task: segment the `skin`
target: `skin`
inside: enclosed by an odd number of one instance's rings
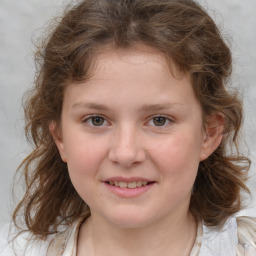
[[[202,110],[194,94],[189,73],[173,77],[164,58],[160,53],[141,45],[129,50],[110,49],[99,54],[94,69],[93,75],[89,80],[79,84],[70,84],[65,90],[60,131],[53,122],[50,128],[63,161],[67,163],[71,180],[76,190],[90,208],[91,216],[80,228],[78,244],[78,255],[135,255],[171,255],[188,255],[193,245],[196,235],[196,223],[189,210],[191,192],[197,173],[199,163],[210,155],[217,147],[221,141],[221,137],[215,116],[211,117],[205,129],[203,129]],[[113,193],[105,183],[114,177],[147,179],[154,182],[147,191],[136,196],[123,196]],[[90,115],[99,116],[99,119],[92,119]]]

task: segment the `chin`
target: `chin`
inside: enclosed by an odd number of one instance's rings
[[[119,215],[116,211],[115,214],[112,213],[112,215],[109,219],[110,222],[115,226],[119,228],[126,229],[132,229],[143,228],[150,225],[151,224],[155,221],[153,218],[154,217],[146,216],[145,214],[137,213],[119,213]]]

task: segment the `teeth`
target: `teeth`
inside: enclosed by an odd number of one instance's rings
[[[129,182],[128,184],[128,188],[136,188],[136,182]]]
[[[142,185],[142,181],[138,181],[137,183],[136,181],[136,186],[139,187],[143,186]]]
[[[129,182],[128,183],[126,182],[116,181],[112,182],[114,181],[109,181],[109,184],[113,186],[124,188],[130,188],[132,189],[138,187],[144,186],[148,184],[149,183],[145,181]]]
[[[125,182],[119,182],[119,186],[122,188],[127,188],[128,184]]]

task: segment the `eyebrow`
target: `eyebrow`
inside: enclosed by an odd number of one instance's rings
[[[106,106],[101,104],[93,103],[88,102],[88,103],[83,102],[79,102],[74,104],[70,107],[73,109],[74,108],[86,108],[100,110],[108,110],[110,109]]]
[[[141,106],[138,110],[144,112],[157,111],[168,110],[166,109],[180,108],[184,105],[180,103],[164,103],[162,104],[151,104],[147,105],[147,104]]]
[[[138,110],[140,112],[160,111],[176,108],[182,108],[184,105],[180,103],[165,103],[161,104],[145,104],[139,107]],[[72,105],[72,109],[75,108],[86,108],[96,110],[105,111],[109,111],[110,109],[106,106],[102,104],[100,104],[89,102],[88,103],[84,102],[79,102]]]

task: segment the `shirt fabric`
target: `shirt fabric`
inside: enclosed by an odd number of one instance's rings
[[[256,256],[256,218],[250,217],[229,218],[222,228],[212,227],[208,227],[200,222],[198,224],[196,240],[189,256]],[[79,229],[84,219],[80,219],[71,226],[71,227],[64,232],[53,237],[49,237],[46,241],[36,242],[38,243],[29,242],[24,252],[24,246],[29,240],[29,236],[22,235],[18,237],[13,245],[6,243],[9,231],[7,225],[0,234],[0,256],[13,256],[15,255],[12,247],[14,246],[15,250],[17,256],[76,256],[77,252],[77,242]]]

